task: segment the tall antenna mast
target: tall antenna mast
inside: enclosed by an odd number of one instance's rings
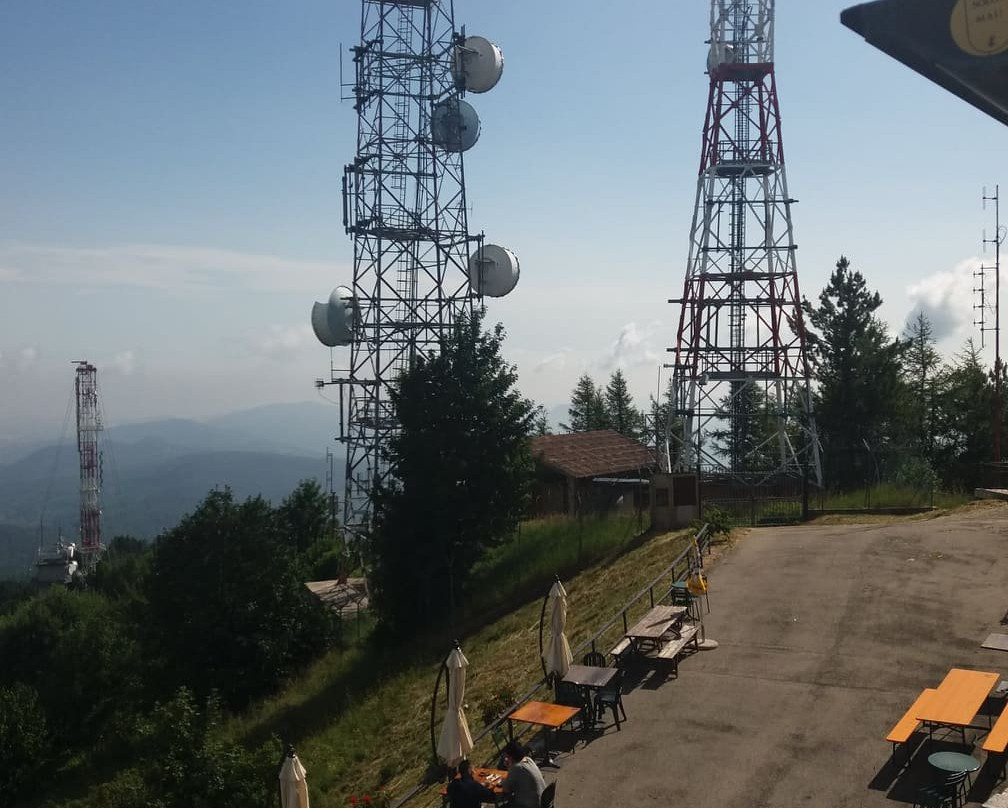
[[[974,290],[980,293],[980,318],[978,322],[981,333],[981,346],[984,341],[984,332],[989,330],[994,332],[995,361],[994,365],[995,387],[995,396],[994,411],[992,415],[993,427],[993,460],[997,463],[1001,462],[1002,416],[1003,410],[1002,393],[1002,372],[1000,354],[1000,245],[1007,234],[1000,224],[999,213],[999,186],[995,185],[994,193],[990,197],[984,187],[982,194],[982,202],[985,211],[988,200],[994,202],[995,224],[995,234],[993,238],[987,238],[985,230],[982,237],[983,250],[985,254],[989,243],[994,245],[994,267],[982,265],[976,274],[980,279],[980,287]],[[993,305],[987,304],[985,290],[985,275],[993,270],[995,285]],[[988,307],[993,308],[994,320],[993,328],[986,326],[986,311]]]
[[[102,479],[101,456],[98,446],[98,434],[103,428],[99,406],[96,368],[87,361],[75,361],[77,366],[75,383],[78,449],[80,465],[80,539],[78,547],[85,574],[93,571],[104,548],[101,539],[101,520],[100,497]]]
[[[395,472],[385,451],[400,425],[388,389],[418,358],[435,354],[459,318],[472,314],[481,297],[508,294],[518,280],[518,260],[509,250],[482,243],[482,235],[470,235],[463,156],[478,140],[481,125],[473,107],[462,98],[466,92],[483,93],[497,84],[504,66],[500,48],[482,37],[467,36],[455,28],[453,0],[361,0],[361,43],[352,48],[355,76],[351,90],[357,117],[357,154],[343,176],[343,222],[354,248],[352,285],[337,287],[326,303],[316,303],[311,315],[315,334],[325,346],[349,346],[349,364],[341,368],[331,358],[329,380],[316,380],[316,386],[339,386],[340,426],[338,437],[346,445],[344,528],[349,538],[367,536],[371,526],[373,493]]]
[[[712,0],[708,59],[709,93],[683,297],[672,302],[681,306],[673,369],[676,409],[684,424],[675,468],[698,471],[703,476],[755,487],[786,476],[821,480],[819,452],[810,394],[810,377],[791,215],[792,199],[788,193],[774,64],[774,0]]]

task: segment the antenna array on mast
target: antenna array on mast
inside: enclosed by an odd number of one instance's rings
[[[757,487],[780,477],[821,479],[819,452],[810,394],[810,377],[791,216],[793,200],[788,193],[774,65],[774,0],[712,0],[707,68],[710,85],[683,297],[670,301],[681,307],[672,371],[677,410],[683,425],[674,465],[679,471],[698,470],[702,477]]]
[[[371,526],[373,494],[395,471],[385,449],[399,428],[388,387],[419,358],[436,352],[459,318],[471,314],[481,297],[508,294],[518,279],[518,261],[510,250],[483,244],[483,236],[470,234],[463,156],[480,138],[480,122],[475,110],[462,96],[491,90],[503,73],[503,55],[493,42],[455,30],[453,0],[361,0],[361,43],[353,48],[354,78],[351,91],[357,116],[357,152],[343,176],[343,224],[354,245],[353,282],[336,288],[326,303],[316,303],[310,316],[316,336],[325,346],[349,348],[347,364],[330,361],[330,378],[317,380],[315,386],[337,385],[339,392],[340,419],[338,437],[347,446],[343,524],[350,537],[366,536]]]

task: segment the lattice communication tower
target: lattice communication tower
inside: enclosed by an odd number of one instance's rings
[[[100,496],[102,481],[101,453],[99,449],[98,433],[104,429],[100,413],[96,367],[86,361],[77,361],[75,387],[80,488],[80,499],[79,512],[80,532],[78,549],[85,574],[93,571],[104,548],[101,539],[101,519]]]
[[[371,499],[376,486],[395,472],[382,453],[399,426],[389,395],[389,386],[421,356],[433,354],[461,316],[471,314],[481,297],[508,294],[517,282],[519,269],[515,254],[469,233],[463,154],[479,139],[480,123],[475,111],[463,98],[466,92],[485,92],[496,84],[504,67],[500,49],[488,40],[456,31],[452,0],[362,0],[361,43],[352,48],[354,68],[352,95],[357,116],[357,152],[343,176],[343,222],[354,248],[352,285],[336,287],[327,303],[316,303],[311,315],[315,334],[325,346],[349,346],[349,365],[330,360],[330,378],[316,381],[317,386],[334,385],[339,389],[340,425],[338,437],[347,447],[343,526],[352,537],[367,535],[372,516]]]
[[[675,468],[756,485],[783,474],[821,480],[819,453],[809,387],[810,381],[791,215],[793,200],[788,193],[774,64],[774,0],[712,0],[710,49],[708,57],[709,93],[683,297],[669,302],[681,305],[673,371],[677,413],[683,422]]]

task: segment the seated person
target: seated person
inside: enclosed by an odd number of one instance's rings
[[[447,796],[449,808],[480,808],[481,803],[496,803],[496,797],[493,791],[475,780],[472,774],[470,761],[463,759],[458,766],[458,778],[452,780],[447,787]]]
[[[512,739],[504,748],[505,767],[509,772],[501,785],[504,791],[510,798],[509,807],[514,808],[540,808],[541,795],[545,787],[544,779],[537,765],[528,754],[528,749]]]

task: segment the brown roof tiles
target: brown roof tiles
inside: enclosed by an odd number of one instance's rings
[[[627,472],[653,468],[655,461],[651,450],[637,442],[612,430],[593,431],[535,437],[532,441],[532,453],[546,466],[576,479],[614,475]]]

